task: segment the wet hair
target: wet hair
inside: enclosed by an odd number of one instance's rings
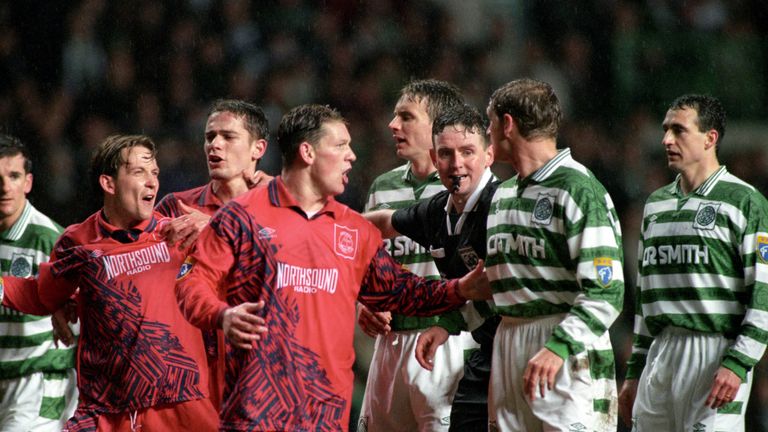
[[[91,175],[91,185],[94,191],[101,191],[101,187],[99,181],[100,175],[107,175],[112,177],[116,177],[119,168],[128,162],[123,159],[122,150],[137,147],[144,147],[150,151],[152,158],[156,157],[156,148],[155,144],[150,137],[143,135],[114,135],[105,139],[94,152],[91,161],[90,169]]]
[[[346,124],[346,120],[337,110],[327,105],[305,104],[292,109],[282,117],[278,130],[277,137],[278,146],[281,152],[284,168],[292,165],[298,155],[298,149],[303,142],[308,142],[314,146],[318,143],[324,132],[322,128],[325,123],[332,122],[341,122]]]
[[[213,103],[208,113],[208,117],[217,112],[229,112],[243,118],[244,127],[254,139],[268,139],[269,131],[269,127],[268,120],[262,108],[254,104],[245,101],[232,99],[219,99]]]
[[[462,104],[447,108],[434,120],[432,128],[433,142],[435,137],[442,132],[449,126],[463,126],[468,132],[479,134],[482,138],[483,147],[487,149],[488,143],[485,137],[485,133],[487,129],[487,124],[484,117],[478,109],[468,104]]]
[[[428,116],[433,122],[441,112],[443,110],[449,107],[462,104],[464,100],[460,90],[454,85],[444,81],[433,79],[413,80],[400,90],[400,97],[417,102],[424,100]]]
[[[556,138],[562,118],[562,113],[559,101],[552,87],[547,83],[531,79],[519,79],[510,82],[497,89],[491,96],[490,105],[496,115],[501,119],[504,114],[509,114],[514,120],[522,137],[526,139],[539,138]]]
[[[726,132],[726,113],[722,104],[718,99],[710,95],[692,94],[688,94],[679,97],[673,101],[669,108],[671,110],[692,109],[697,112],[699,132],[705,132],[713,129],[718,132],[717,148],[718,150]]]
[[[11,157],[22,155],[24,162],[23,167],[25,174],[32,173],[32,162],[29,150],[22,142],[20,139],[14,136],[5,134],[0,134],[0,158]]]

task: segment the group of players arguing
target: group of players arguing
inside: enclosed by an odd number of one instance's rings
[[[209,111],[204,138],[210,183],[192,190],[170,194],[155,206],[159,172],[153,140],[143,135],[113,135],[98,147],[91,162],[93,186],[103,192],[103,208],[81,223],[66,228],[32,279],[3,271],[3,306],[36,316],[59,313],[75,301],[80,325],[77,356],[77,408],[64,426],[70,431],[155,430],[348,430],[353,382],[355,316],[364,332],[377,338],[357,430],[496,430],[507,431],[570,430],[616,431],[618,414],[638,430],[743,430],[753,368],[764,352],[768,326],[768,203],[756,189],[733,176],[718,162],[717,152],[725,134],[725,111],[711,96],[687,95],[673,101],[664,119],[662,144],[677,179],[650,195],[644,211],[638,258],[636,331],[625,384],[617,393],[614,356],[608,331],[624,304],[624,278],[621,231],[612,199],[593,174],[556,143],[562,115],[558,98],[547,83],[526,78],[509,82],[492,93],[484,118],[451,84],[431,79],[411,82],[402,89],[390,124],[398,155],[408,163],[378,177],[371,187],[363,216],[335,200],[347,185],[355,156],[346,122],[338,111],[323,105],[301,105],[283,115],[275,138],[284,162],[281,174],[273,179],[255,169],[267,146],[268,126],[262,109],[245,101],[218,100]],[[517,174],[503,182],[489,170],[494,161],[509,164]]]

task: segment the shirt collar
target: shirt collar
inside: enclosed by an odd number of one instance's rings
[[[103,209],[98,213],[97,221],[99,229],[103,237],[111,238],[121,243],[131,243],[138,240],[142,233],[152,232],[157,225],[157,221],[154,215],[154,213],[150,219],[143,221],[134,227],[127,229],[122,229],[111,224],[106,218]]]
[[[211,207],[217,209],[222,207],[223,205],[222,201],[216,196],[213,190],[212,183],[213,182],[209,182],[205,188],[201,192],[200,196],[198,197],[197,204],[200,207]]]
[[[571,153],[570,148],[559,150],[555,156],[530,176],[531,180],[535,181],[539,183],[544,181],[561,166],[567,161],[571,159]]]
[[[719,181],[727,172],[726,166],[721,166],[713,173],[700,185],[691,193],[706,197],[712,191]],[[682,177],[679,173],[673,182],[669,187],[668,192],[672,194],[684,195],[681,189],[681,181]]]
[[[278,176],[268,184],[269,201],[273,206],[293,209],[306,217],[306,213],[301,208],[289,191],[282,180],[282,176]],[[327,214],[335,219],[337,213],[340,214],[339,209],[340,205],[333,197],[329,197],[324,207],[309,219],[313,219],[322,214]]]
[[[29,223],[33,208],[29,201],[25,200],[24,207],[20,216],[11,228],[0,234],[3,239],[10,241],[15,241],[19,240],[25,231]]]
[[[490,169],[491,168],[486,168],[480,181],[477,186],[468,199],[463,209],[463,213],[467,213],[473,211],[481,195],[483,190],[488,183],[493,180],[494,176]],[[446,214],[449,214],[451,209],[453,206],[453,196],[449,194],[445,209]]]

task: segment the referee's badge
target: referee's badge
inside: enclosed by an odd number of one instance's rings
[[[33,257],[29,255],[14,253],[11,259],[10,270],[10,275],[16,277],[28,277],[32,276],[32,263]]]
[[[593,260],[594,265],[598,282],[604,287],[606,287],[612,281],[613,273],[612,259],[608,257],[600,257]]]
[[[715,228],[718,210],[720,206],[720,203],[710,203],[704,202],[700,203],[694,219],[693,227],[694,229],[711,230]]]
[[[540,192],[532,212],[532,222],[541,225],[550,225],[554,208],[555,196]]]
[[[193,267],[196,261],[193,257],[187,257],[183,263],[178,274],[176,279],[178,280],[182,280],[184,278],[189,274]]]
[[[457,249],[464,263],[469,270],[474,269],[477,265],[479,261],[479,257],[478,255],[471,246],[465,246]]]
[[[768,236],[757,236],[757,252],[761,262],[768,263]]]

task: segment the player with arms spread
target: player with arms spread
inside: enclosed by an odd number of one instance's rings
[[[215,431],[217,424],[217,412],[207,397],[208,379],[204,348],[200,331],[187,322],[177,308],[167,306],[176,302],[173,288],[175,277],[183,261],[183,252],[165,244],[157,227],[168,220],[152,210],[158,187],[158,169],[155,157],[155,146],[150,138],[140,135],[108,137],[95,152],[91,165],[94,185],[103,191],[104,207],[81,223],[68,227],[55,245],[50,263],[41,264],[38,279],[2,278],[6,291],[2,304],[27,313],[42,314],[57,310],[77,291],[78,314],[81,324],[78,354],[78,384],[80,399],[74,415],[65,426],[68,431],[182,430]]]
[[[221,430],[298,430],[331,431],[348,429],[352,389],[354,352],[352,342],[357,300],[375,310],[393,310],[407,314],[437,314],[462,305],[468,296],[483,297],[490,294],[480,268],[460,281],[427,281],[403,270],[384,249],[378,230],[357,213],[333,199],[344,191],[355,156],[346,123],[338,112],[326,106],[305,105],[292,109],[281,121],[277,138],[283,158],[283,173],[264,188],[253,190],[225,205],[202,232],[178,278],[177,293],[181,308],[190,321],[201,328],[222,327],[230,342],[228,357],[225,398],[221,413]],[[252,321],[261,316],[266,321],[267,335]],[[254,311],[264,302],[264,311]]]

